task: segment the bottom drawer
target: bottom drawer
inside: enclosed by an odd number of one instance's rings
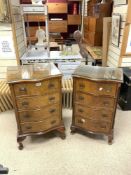
[[[97,121],[99,120],[108,122],[112,121],[112,119],[114,115],[113,116],[114,112],[114,109],[106,108],[94,108],[86,107],[81,105],[75,104],[74,113],[76,116],[82,118],[82,117],[92,120],[97,120]]]
[[[65,20],[59,21],[55,20],[57,21],[49,21],[49,32],[67,32],[67,21]]]
[[[45,131],[59,125],[60,123],[60,119],[56,117],[53,118],[55,119],[47,119],[43,121],[38,122],[34,122],[22,123],[21,126],[22,133],[26,133],[39,132]]]
[[[111,128],[111,124],[108,122],[94,121],[86,118],[82,118],[76,117],[75,120],[75,125],[80,127],[84,129],[87,129],[88,131],[102,133],[100,132],[104,133],[108,133],[109,132]]]

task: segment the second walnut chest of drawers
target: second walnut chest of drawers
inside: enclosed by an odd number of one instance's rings
[[[73,78],[73,116],[71,128],[71,131],[74,132],[78,129],[81,130],[100,134],[104,134],[108,136],[108,143],[112,143],[113,136],[113,132],[115,116],[117,102],[118,92],[119,92],[120,82],[122,81],[123,73],[122,75],[122,70],[118,68],[117,69],[113,68],[105,68],[94,66],[90,66],[84,65],[86,66],[79,66],[74,73]]]
[[[23,66],[13,67],[9,68],[7,72],[7,80],[10,86],[12,96],[15,110],[18,132],[17,140],[19,144],[19,149],[22,149],[23,147],[22,141],[24,140],[26,136],[31,135],[43,134],[50,131],[55,131],[59,133],[60,133],[61,138],[65,138],[64,127],[62,120],[62,105],[61,98],[62,100],[61,85],[61,74],[57,68],[51,63],[49,64],[43,64]]]

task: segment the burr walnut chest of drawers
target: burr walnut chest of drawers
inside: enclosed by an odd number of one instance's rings
[[[104,134],[108,136],[108,143],[110,144],[112,143],[113,135],[113,130],[116,110],[118,93],[119,92],[119,88],[123,78],[122,69],[118,68],[112,68],[92,66],[85,65],[83,66],[79,66],[75,71],[73,75],[73,115],[71,128],[71,132],[73,133],[77,130],[80,130],[98,134]]]
[[[64,139],[65,138],[64,127],[62,120],[62,108],[61,104],[62,104],[61,100],[62,96],[61,89],[61,74],[57,68],[52,63],[44,64],[28,65],[13,67],[8,68],[7,73],[7,80],[9,84],[11,92],[13,98],[13,102],[15,110],[17,124],[18,130],[17,142],[19,143],[19,149],[23,149],[22,141],[29,135],[33,135],[42,134],[46,133],[50,131],[54,131],[59,134],[60,137]]]

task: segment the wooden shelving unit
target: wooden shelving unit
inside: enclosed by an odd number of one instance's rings
[[[109,17],[111,16],[112,8],[112,0],[109,0],[105,3],[97,3],[100,1],[94,0],[90,0],[89,2],[88,0],[87,13],[88,17],[84,17],[84,37],[87,44],[91,46],[101,46],[102,44],[103,28],[103,18],[105,17]]]
[[[38,30],[38,26],[40,25],[42,29],[46,30],[45,29],[45,16],[44,16],[40,14],[25,14],[24,17],[25,24],[25,28],[27,36],[27,42],[29,42],[29,40],[30,40],[32,44],[36,42],[37,40],[36,35],[35,37],[36,33],[36,30]],[[27,28],[27,23],[30,23],[30,25],[28,29]],[[27,33],[28,33],[29,31],[30,35],[29,37]]]
[[[58,33],[65,39],[70,38],[70,36],[72,36],[74,31],[78,29],[80,29],[81,23],[81,14],[82,0],[68,0],[62,1],[62,0],[57,2],[57,0],[52,2],[53,1],[48,0],[47,4],[48,8],[49,24],[49,33]],[[27,27],[27,20],[30,24],[30,29],[29,27],[30,34],[30,38],[32,43],[36,42],[36,38],[35,35],[36,31],[38,28],[38,24],[44,29],[45,24],[45,20],[43,16],[39,15],[34,15],[30,14],[24,16],[25,23],[25,27]],[[25,1],[26,0],[21,0],[21,4],[27,3],[27,4],[31,3],[31,0]],[[76,8],[76,10],[73,9]],[[27,39],[28,41],[28,38]]]

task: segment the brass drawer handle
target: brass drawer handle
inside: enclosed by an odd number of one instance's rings
[[[28,91],[27,90],[25,87],[21,87],[20,86],[19,91],[24,92]]]
[[[107,89],[106,92],[110,93],[111,91],[111,89]]]
[[[25,115],[24,118],[30,118],[32,116],[28,115]]]
[[[102,114],[102,118],[103,116],[104,118],[109,116],[106,114]]]
[[[55,97],[50,97],[49,100],[51,101],[55,100]]]
[[[79,96],[79,100],[84,100],[84,97],[83,96]]]
[[[79,109],[77,110],[81,113],[85,112],[81,109]]]
[[[34,85],[37,87],[41,86],[41,82],[38,82]]]
[[[57,109],[53,109],[49,110],[50,113],[54,113],[56,110]]]
[[[101,125],[101,128],[105,129],[107,127],[105,125]]]
[[[26,129],[32,129],[32,127],[31,126],[27,126]]]
[[[82,124],[85,123],[85,119],[82,119],[78,120],[78,123]]]
[[[52,125],[56,123],[56,120],[54,120],[52,121],[51,122]]]
[[[22,106],[26,107],[27,106],[29,105],[29,102],[22,102]]]
[[[81,89],[85,88],[85,85],[83,84],[79,84],[79,86]]]
[[[49,83],[48,88],[54,88],[56,86],[54,84],[50,84]]]
[[[103,102],[105,106],[109,105],[109,102],[105,101],[106,102]]]

